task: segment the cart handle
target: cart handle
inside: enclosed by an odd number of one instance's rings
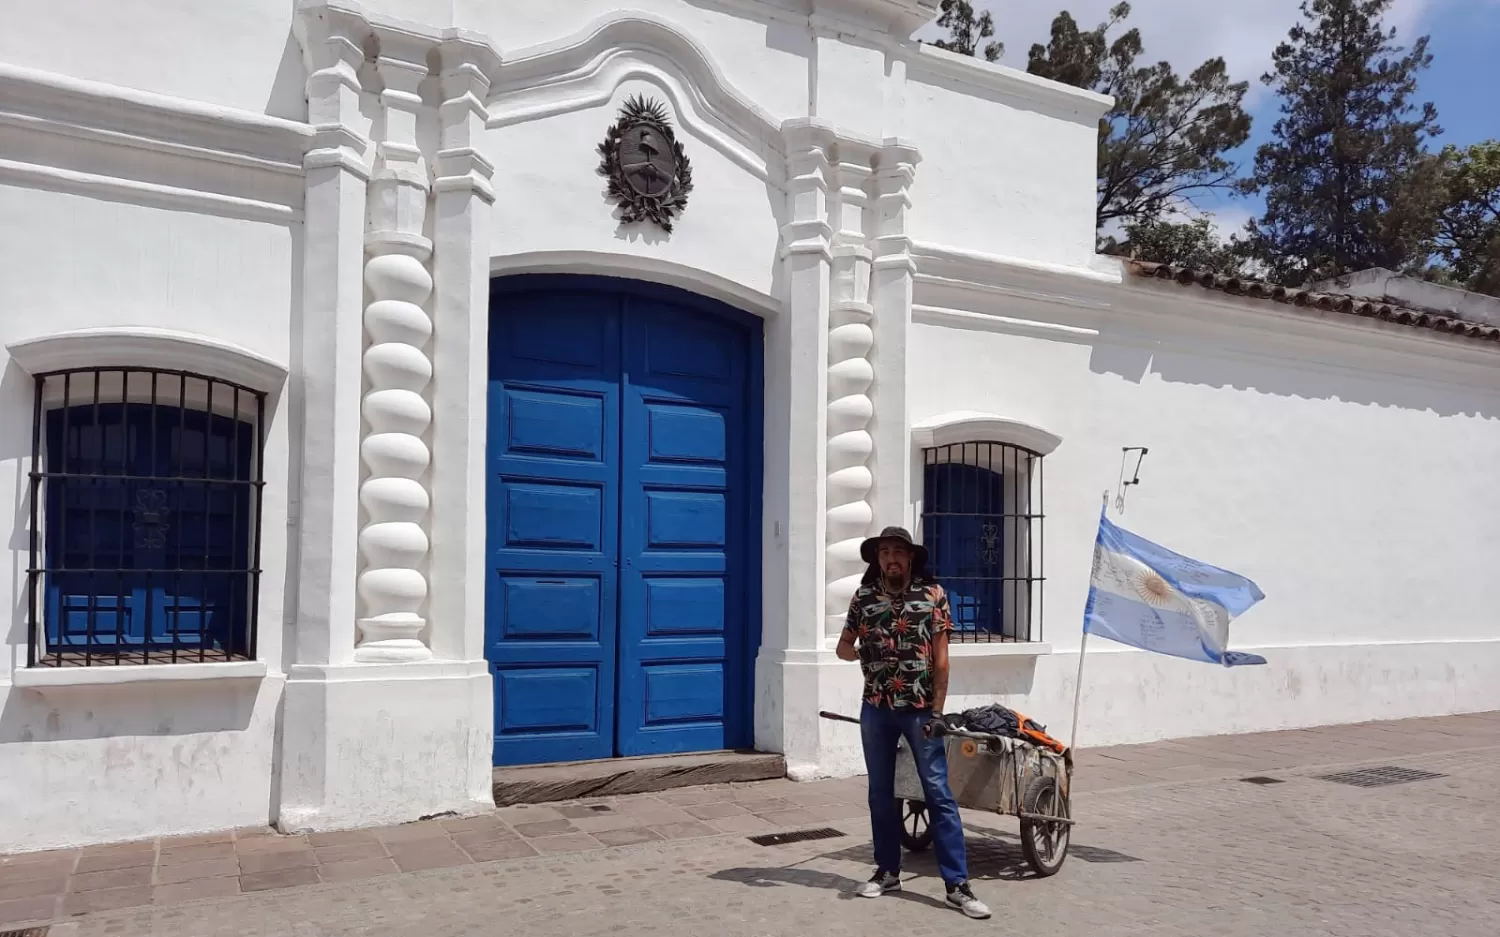
[[[950,727],[940,720],[934,720],[928,724],[931,734],[936,737],[948,735],[985,742],[1001,741],[1016,744],[1028,744],[1024,740],[992,733],[975,732],[970,730]],[[824,719],[855,724],[860,724],[860,719],[828,711],[820,711],[819,716]]]
[[[855,724],[861,724],[858,718],[827,711],[820,711],[819,715],[821,718]]]

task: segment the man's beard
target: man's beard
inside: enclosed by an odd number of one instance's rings
[[[883,573],[884,582],[887,586],[894,587],[904,586],[908,580],[909,574],[904,571],[892,571],[888,570]]]

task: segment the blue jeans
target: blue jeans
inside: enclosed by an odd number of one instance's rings
[[[863,750],[868,776],[869,805],[876,864],[880,870],[894,874],[900,872],[902,820],[895,796],[894,785],[898,740],[904,737],[915,755],[933,836],[937,863],[945,884],[953,885],[967,881],[966,846],[958,807],[949,785],[944,739],[926,737],[922,730],[931,713],[926,710],[895,710],[864,703],[860,719]]]

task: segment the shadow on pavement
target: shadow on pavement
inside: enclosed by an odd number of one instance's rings
[[[767,888],[793,885],[835,892],[839,900],[851,900],[857,898],[854,892],[861,882],[843,875],[793,867],[743,867],[723,870],[710,874],[709,878],[720,881],[734,882],[757,888]],[[903,890],[886,896],[942,908],[948,907],[942,902],[926,896]]]

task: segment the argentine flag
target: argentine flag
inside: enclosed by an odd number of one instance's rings
[[[1228,623],[1265,597],[1255,582],[1233,573],[1177,554],[1116,526],[1101,514],[1083,631],[1137,648],[1187,659],[1230,666],[1267,663],[1264,657],[1228,650]]]

